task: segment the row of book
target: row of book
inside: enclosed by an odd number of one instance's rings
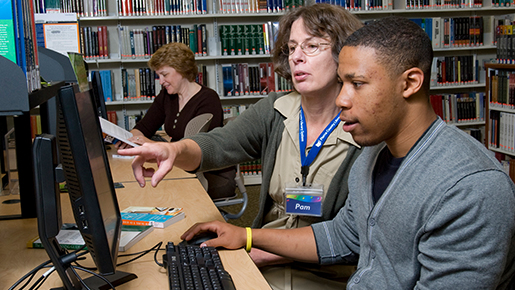
[[[108,15],[107,6],[106,0],[29,0],[33,2],[35,13],[76,13],[80,17],[103,17]]]
[[[226,119],[238,116],[246,110],[249,106],[249,105],[244,104],[240,104],[238,105],[232,105],[222,106],[224,117],[224,119]]]
[[[505,153],[495,152],[495,156],[501,163],[506,174],[510,175],[511,180],[515,182],[515,160],[512,156],[504,154]]]
[[[275,41],[279,26],[279,22],[267,22],[263,24],[249,24],[227,25],[220,25],[219,31],[221,46],[221,55],[245,55],[266,54],[270,54],[274,46]]]
[[[214,1],[214,7],[208,7],[206,0],[119,0],[117,4],[117,16],[144,16],[167,15],[187,15],[215,13],[228,14],[267,13],[280,13],[305,5],[305,0],[224,0]],[[81,17],[103,17],[108,15],[106,0],[31,0],[36,13],[58,12],[75,13]],[[410,9],[477,8],[483,7],[482,1],[478,0],[406,0],[403,7],[397,9]],[[393,10],[393,0],[315,0],[316,3],[328,3],[341,6],[351,11],[372,10]],[[515,5],[515,0],[491,0],[492,6],[497,7],[511,7]]]
[[[513,0],[492,0],[492,6],[497,7],[511,7],[515,6],[515,1]]]
[[[151,100],[152,100],[156,97],[156,93],[159,93],[160,89],[159,81],[154,71],[148,68],[126,69],[124,67],[121,71],[122,89],[122,93],[123,101]]]
[[[365,1],[359,0],[315,0],[315,3],[326,3],[344,7],[347,10],[351,11],[372,10],[389,10],[393,9],[393,0],[363,0]]]
[[[158,76],[155,72],[148,68],[126,69],[126,68],[121,69],[122,91],[122,95],[123,101],[131,101],[152,100],[159,94],[161,87]],[[199,65],[199,71],[195,81],[200,84],[207,86],[207,70],[205,65]]]
[[[489,89],[490,95],[490,108],[502,108],[515,109],[515,71],[498,70],[495,74],[490,75]]]
[[[239,165],[241,173],[243,174],[243,176],[261,175],[262,167],[261,159],[251,161],[242,163]]]
[[[153,26],[150,30],[149,28],[141,29],[132,29],[127,26],[119,26],[118,28],[121,41],[121,56],[125,59],[133,59],[150,58],[153,53],[163,45],[174,42],[184,43],[189,46],[194,53],[199,56],[207,56],[207,32],[205,23],[189,27],[185,27],[180,25],[162,26]]]
[[[451,94],[430,95],[430,100],[435,113],[441,117],[445,121],[449,123],[456,123],[479,122],[485,120],[485,96],[483,92],[469,92],[471,93]]]
[[[472,8],[479,8],[484,6],[481,0],[405,0],[405,9],[439,9]]]
[[[475,47],[484,45],[484,20],[482,16],[471,16],[469,17],[443,17],[421,18],[409,18],[424,29],[431,39],[433,43],[433,48],[467,47]]]
[[[255,95],[266,95],[271,92],[284,92],[291,91],[292,87],[290,82],[279,76],[274,72],[273,63],[260,63],[256,65],[246,63],[228,64],[222,64],[223,88],[223,96],[230,97],[234,96]]]
[[[492,110],[490,112],[490,117],[489,130],[490,134],[489,139],[489,144],[491,148],[497,148],[506,151],[511,152],[515,152],[515,113],[511,113]]]
[[[460,128],[461,130],[470,135],[481,143],[484,144],[484,142],[482,134],[482,130],[478,128]]]
[[[108,33],[107,26],[100,26],[94,27],[84,26],[80,28],[80,41],[81,51],[85,59],[109,59],[109,48]]]
[[[113,78],[114,80],[113,72],[110,70],[98,70],[102,86],[102,91],[104,98],[104,102],[110,102],[115,100],[115,96],[113,84]],[[89,79],[91,80],[93,73],[91,70]]]
[[[512,20],[508,19],[502,19],[497,22],[495,34],[496,48],[496,55],[497,63],[504,64],[515,64],[515,36],[513,32],[514,30],[513,28],[514,24]]]
[[[436,76],[435,80],[437,86],[464,84],[471,84],[479,82],[479,62],[476,55],[449,56],[441,57],[435,57],[433,61],[434,65],[432,71]]]
[[[202,14],[207,14],[208,9],[206,0],[121,0],[117,2],[118,4],[118,15],[123,16],[143,16],[166,15]]]
[[[39,115],[30,115],[31,136],[32,140],[33,139],[38,135],[42,134],[41,120],[41,116]]]
[[[39,62],[37,46],[37,41],[34,16],[34,3],[30,0],[8,0],[2,2],[2,10],[0,14],[0,55],[17,64],[22,70],[26,77],[28,93],[41,88],[39,69]]]
[[[107,120],[112,123],[118,125],[118,120],[117,111],[113,110],[110,110],[106,111]]]

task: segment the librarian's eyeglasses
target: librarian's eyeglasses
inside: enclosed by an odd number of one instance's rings
[[[308,42],[303,42],[299,44],[291,43],[289,43],[283,47],[282,52],[287,55],[292,55],[295,51],[298,45],[299,46],[305,55],[312,56],[318,54],[320,51],[320,47],[326,45],[330,46],[332,44],[330,43],[316,42],[310,41],[306,41]]]

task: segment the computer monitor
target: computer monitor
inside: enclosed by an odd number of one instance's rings
[[[81,93],[77,85],[70,85],[61,88],[58,95],[60,111],[58,121],[59,129],[57,139],[62,165],[75,220],[100,274],[112,282],[114,286],[135,278],[135,275],[116,271],[116,265],[122,222],[111,174],[96,110],[90,90]],[[55,150],[51,144],[53,139],[51,135],[44,135],[37,138],[34,144],[36,186],[38,199],[38,225],[40,237],[44,246],[47,251],[67,289],[81,289],[82,286],[73,272],[64,252],[58,244],[55,238],[61,225],[59,196],[55,180],[55,172],[57,165]],[[93,275],[85,282],[90,284],[92,289],[105,282]]]
[[[107,119],[107,112],[105,104],[105,100],[103,90],[103,88],[99,71],[93,71],[91,74],[91,81],[93,92],[93,96],[95,103],[95,108],[96,106],[98,116],[103,117],[101,118]]]

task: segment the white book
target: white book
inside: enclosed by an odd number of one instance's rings
[[[106,134],[107,136],[103,139],[106,141],[114,144],[119,141],[123,142],[134,147],[136,147],[141,146],[128,140],[129,138],[133,136],[133,134],[126,130],[116,125],[101,117],[99,117],[100,123],[102,130],[102,132]]]
[[[433,48],[441,48],[442,39],[441,38],[443,33],[442,28],[442,21],[441,17],[434,17],[432,21],[433,25],[432,26],[432,35],[433,39],[432,40],[433,44]]]

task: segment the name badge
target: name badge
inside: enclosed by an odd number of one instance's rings
[[[305,186],[301,186],[297,184],[293,183],[294,184],[287,184],[285,191],[285,205],[286,213],[290,214],[312,216],[322,216],[321,210],[323,198],[323,184],[313,184]]]

